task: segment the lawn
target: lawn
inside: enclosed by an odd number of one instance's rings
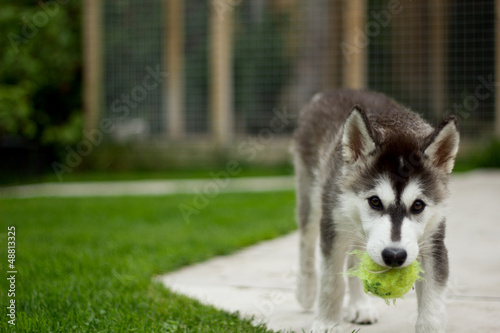
[[[0,240],[1,251],[0,266],[2,273],[0,297],[3,310],[0,331],[23,332],[266,332],[266,327],[255,327],[235,314],[223,312],[171,292],[152,280],[155,275],[171,271],[192,263],[202,261],[214,256],[227,254],[261,240],[273,238],[295,229],[293,192],[271,192],[273,193],[221,194],[210,200],[209,204],[186,222],[179,211],[179,204],[192,202],[192,195],[149,197],[61,198],[16,199],[0,200]],[[7,226],[15,226],[16,230],[16,325],[7,324],[6,308],[10,299],[7,294]]]

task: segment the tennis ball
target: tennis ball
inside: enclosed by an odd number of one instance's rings
[[[347,271],[346,274],[349,277],[358,277],[363,284],[365,293],[374,295],[383,298],[389,306],[389,300],[393,299],[394,305],[397,298],[402,298],[412,287],[416,281],[423,279],[419,274],[424,272],[416,259],[412,264],[404,268],[389,268],[378,265],[372,260],[367,252],[354,251],[348,254],[355,255],[359,258],[359,263],[355,266]]]

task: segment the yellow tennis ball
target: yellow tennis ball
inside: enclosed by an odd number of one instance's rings
[[[372,260],[367,252],[355,251],[349,253],[356,255],[359,259],[359,263],[354,267],[345,272],[347,276],[352,277],[357,276],[363,284],[365,293],[381,297],[388,303],[391,298],[395,304],[396,298],[402,298],[412,287],[416,281],[423,279],[419,274],[424,272],[421,267],[419,262],[416,260],[408,266],[403,268],[389,268],[378,265]]]

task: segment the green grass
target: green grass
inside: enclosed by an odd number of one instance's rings
[[[455,172],[461,172],[468,171],[479,168],[500,168],[500,140],[491,140],[477,146],[474,150],[470,149],[467,153],[457,158],[454,169]]]
[[[268,239],[287,233],[295,228],[293,191],[249,194],[220,194],[186,224],[177,208],[180,203],[189,204],[193,197],[189,195],[154,197],[72,198],[45,198],[18,200],[0,200],[0,268],[2,272],[0,296],[1,312],[0,331],[25,332],[266,332],[266,327],[255,327],[235,314],[224,312],[171,292],[153,280],[153,276],[219,255],[224,255],[264,239]],[[16,295],[17,323],[15,327],[8,325],[6,319],[7,293],[6,271],[7,267],[6,240],[7,226],[16,226]]]

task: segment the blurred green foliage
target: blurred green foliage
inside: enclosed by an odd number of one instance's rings
[[[39,146],[58,148],[78,141],[81,135],[82,126],[81,99],[81,81],[82,63],[80,29],[81,6],[80,1],[57,0],[47,1],[18,1],[0,0],[0,29],[2,36],[0,43],[0,140],[10,136],[33,141]]]

